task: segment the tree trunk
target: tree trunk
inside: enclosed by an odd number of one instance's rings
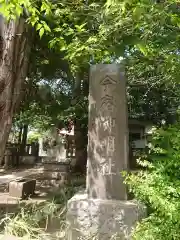
[[[82,126],[80,120],[76,119],[75,124],[74,133],[75,131],[75,145],[76,151],[75,155],[76,157],[76,161],[74,167],[74,172],[81,173],[81,174],[85,174],[86,172],[87,154],[87,143],[86,136],[87,134],[85,130]]]
[[[18,145],[20,145],[22,140],[22,134],[23,128],[21,124],[19,131],[18,138]]]
[[[23,127],[23,132],[21,146],[22,146],[21,150],[21,154],[24,154],[25,152],[25,151],[27,140],[28,129],[28,125],[26,123]]]
[[[21,88],[24,81],[26,77],[27,71],[30,48],[29,42],[30,36],[28,36],[29,29],[24,19],[20,18],[15,21],[11,21],[7,22],[1,15],[0,18],[0,163],[2,163],[6,144],[10,131],[12,124],[12,119],[15,111],[20,101],[21,92]]]
[[[83,125],[84,121],[77,116],[75,120],[74,132],[75,136],[75,147],[76,151],[75,155],[76,157],[76,161],[74,167],[74,171],[79,173],[84,174],[86,173],[87,153],[87,126],[85,125],[86,126]],[[76,81],[76,87],[74,92],[75,94],[76,104],[78,101],[78,100],[80,97],[88,95],[88,77],[87,72],[83,72],[83,73],[77,76]],[[83,82],[82,80],[83,78]]]

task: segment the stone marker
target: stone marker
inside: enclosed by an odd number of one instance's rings
[[[120,171],[127,170],[128,158],[128,124],[127,113],[126,94],[124,76],[117,65],[96,65],[91,68],[89,95],[89,116],[88,137],[89,137],[88,152],[87,188],[89,198],[125,200],[127,199],[126,188],[121,177]]]
[[[67,239],[72,240],[83,239],[95,237],[100,240],[108,240],[115,236],[118,239],[130,239],[132,230],[138,220],[140,220],[145,213],[145,207],[133,201],[127,201],[127,196],[126,187],[123,182],[121,172],[128,169],[128,120],[126,96],[126,89],[124,73],[120,70],[120,65],[114,64],[107,65],[99,64],[91,67],[90,75],[89,100],[89,115],[88,138],[88,155],[87,170],[86,193],[80,193],[76,195],[68,201],[67,222],[69,226],[67,233]]]
[[[36,180],[34,179],[27,179],[21,178],[23,179],[19,179],[9,182],[9,195],[16,198],[22,199],[22,200],[26,199],[34,194],[36,184]]]

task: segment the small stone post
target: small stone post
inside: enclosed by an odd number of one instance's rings
[[[12,152],[10,148],[6,148],[4,156],[4,168],[6,169],[11,166],[9,165],[12,165]]]
[[[89,114],[88,137],[88,152],[87,171],[86,192],[78,194],[68,201],[67,222],[69,226],[67,233],[67,240],[90,239],[94,237],[99,240],[122,239],[131,239],[131,232],[137,221],[141,219],[145,212],[145,208],[141,205],[135,202],[127,200],[127,191],[122,178],[121,172],[128,169],[128,120],[126,96],[126,86],[124,73],[118,64],[112,64],[106,65],[100,64],[91,67],[90,75],[89,94]]]

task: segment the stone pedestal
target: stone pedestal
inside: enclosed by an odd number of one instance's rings
[[[64,185],[68,183],[70,179],[70,165],[66,163],[61,163],[54,161],[45,161],[42,165],[43,170],[42,174],[38,177],[38,179],[45,187],[45,185],[52,186],[52,191],[56,190],[54,189]]]
[[[36,157],[34,156],[29,156],[31,155],[27,156],[20,156],[20,163],[26,165],[34,165],[36,161]]]
[[[81,239],[84,240],[88,239],[103,240],[117,239],[121,240],[130,239],[132,231],[138,221],[140,221],[145,215],[145,210],[144,206],[136,202],[130,201],[111,200],[95,199],[90,199],[87,194],[83,193],[79,193],[69,200],[68,204],[67,221],[67,240],[77,240]]]
[[[9,195],[13,197],[18,198],[23,200],[26,199],[34,194],[36,184],[36,180],[34,179],[22,179],[18,180],[12,181],[9,183]]]
[[[121,172],[128,169],[128,158],[129,154],[128,147],[129,142],[127,105],[126,96],[126,86],[124,74],[119,65],[115,64],[104,65],[99,65],[91,66],[89,86],[89,113],[88,136],[88,154],[87,169],[86,194],[74,196],[68,203],[67,221],[69,225],[67,236],[67,240],[88,239],[94,239],[102,240],[119,239],[130,239],[132,230],[136,223],[142,218],[144,211],[144,207],[134,202],[128,201],[128,196]]]

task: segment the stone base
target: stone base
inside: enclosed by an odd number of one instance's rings
[[[24,179],[23,177],[23,179],[12,181],[9,184],[9,195],[12,197],[18,198],[24,200],[33,195],[35,190],[36,182],[36,180],[34,179]]]
[[[87,194],[79,193],[72,198],[68,201],[67,212],[67,222],[68,226],[66,235],[68,240],[79,240],[94,239],[103,240],[118,239],[122,240],[127,239],[131,239],[131,233],[137,222],[146,216],[146,207],[134,201],[122,201],[112,200],[92,199],[88,199]]]
[[[65,172],[69,172],[69,167],[70,167],[68,163],[61,163],[50,161],[52,162],[43,162],[43,165],[44,171],[54,171]]]
[[[28,165],[34,165],[36,161],[36,157],[34,156],[21,156],[20,159],[21,164]]]

